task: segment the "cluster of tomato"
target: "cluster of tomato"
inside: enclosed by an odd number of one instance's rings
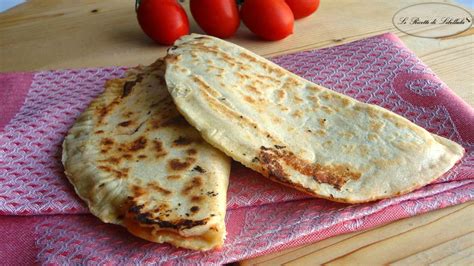
[[[190,10],[197,23],[207,34],[222,38],[228,38],[235,34],[240,24],[241,19],[248,29],[265,40],[280,40],[293,33],[294,20],[307,16],[315,12],[319,5],[319,0],[239,0],[190,0]],[[144,32],[152,39],[161,44],[170,45],[178,38],[189,33],[189,22],[185,11],[181,5],[175,0],[137,0],[136,8],[138,21]]]

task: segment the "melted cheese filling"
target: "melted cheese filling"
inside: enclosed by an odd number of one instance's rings
[[[216,228],[211,227],[208,231],[200,235],[190,236],[182,236],[177,230],[165,229],[154,226],[142,226],[137,221],[132,218],[124,218],[124,225],[131,234],[147,240],[158,243],[170,243],[179,247],[202,250],[207,250],[221,247],[223,243],[223,238]]]

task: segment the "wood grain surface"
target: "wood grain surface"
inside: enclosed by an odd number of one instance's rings
[[[136,21],[133,0],[33,0],[0,14],[0,72],[122,65],[130,66],[150,63],[160,56],[164,55],[167,47],[157,46],[142,33]],[[439,265],[474,265],[474,207],[472,202],[460,205],[405,219],[367,231],[353,233],[330,238],[313,244],[243,261],[243,265],[261,264],[266,265],[288,264],[292,265],[339,264],[351,264],[370,265],[377,264],[414,265],[433,263]],[[295,22],[295,34],[280,42],[267,42],[256,39],[243,25],[232,41],[266,57],[302,50],[326,47],[344,43],[387,32],[394,32],[452,89],[472,106],[474,102],[474,28],[459,35],[440,39],[419,38],[402,33],[392,25],[392,16],[397,10],[420,1],[339,1],[322,0],[319,10],[313,16]],[[201,32],[192,20],[192,32]]]
[[[458,265],[469,262],[472,264],[474,257],[474,235],[473,231],[474,209],[474,203],[469,202],[463,204],[432,212],[412,218],[400,220],[384,226],[366,231],[350,233],[334,237],[309,245],[241,262],[242,265],[316,265],[320,264],[341,265],[357,264],[362,265],[386,264],[401,265],[437,264],[444,265],[451,263]]]

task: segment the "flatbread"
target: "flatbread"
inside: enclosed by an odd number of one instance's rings
[[[104,222],[118,224],[126,227],[131,233],[147,240],[160,243],[167,242],[180,247],[203,250],[219,247],[224,243],[225,230],[226,193],[230,169],[230,159],[221,152],[204,142],[197,131],[188,124],[178,113],[167,90],[163,79],[164,65],[162,59],[150,66],[130,71],[127,78],[111,80],[106,83],[104,93],[94,100],[84,113],[79,117],[64,141],[62,159],[67,177],[73,185],[78,195],[88,204],[90,211]]]
[[[433,181],[451,168],[464,155],[464,149],[455,142],[432,134],[399,115],[377,106],[363,103],[308,81],[241,47],[212,37],[193,34],[179,39],[167,53],[165,81],[178,109],[192,125],[199,130],[204,139],[237,161],[273,180],[319,197],[342,202],[355,203],[372,201],[409,192]]]

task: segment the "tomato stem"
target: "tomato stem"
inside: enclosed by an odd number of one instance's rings
[[[137,13],[141,0],[136,0],[135,3],[135,10]]]

